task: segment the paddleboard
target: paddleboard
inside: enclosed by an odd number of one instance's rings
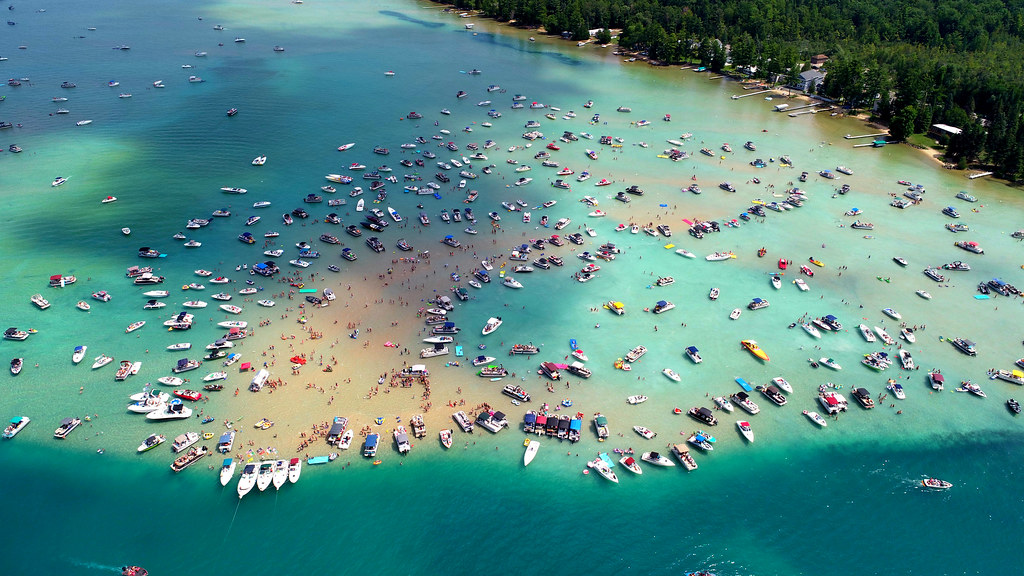
[[[674,248],[675,245],[673,244],[668,244],[663,248],[668,249]]]
[[[318,291],[317,289],[311,288],[304,288],[299,290],[300,293],[317,293]]]
[[[461,357],[464,355],[463,352],[463,347],[461,346],[455,346],[455,354],[457,357]]]
[[[979,294],[974,296],[975,299],[990,299],[990,297],[989,295]]]
[[[742,378],[738,377],[734,379],[736,380],[736,382],[747,392],[752,392],[752,387]]]
[[[570,339],[569,343],[570,345],[570,349],[574,351],[578,349],[577,343],[577,339]]]

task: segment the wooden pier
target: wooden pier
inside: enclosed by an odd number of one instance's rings
[[[741,94],[737,95],[736,94],[732,95],[732,99],[739,99],[744,97],[751,96],[768,93],[773,93],[774,90],[767,89],[765,90],[761,90],[753,92],[749,92],[745,94]]]
[[[843,137],[846,139],[853,139],[870,138],[874,138],[888,136],[888,133],[874,133],[876,134],[853,135],[848,134]]]

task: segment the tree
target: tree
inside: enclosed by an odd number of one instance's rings
[[[611,31],[607,28],[602,28],[596,35],[596,39],[599,44],[610,44],[612,37]]]
[[[895,115],[890,123],[890,136],[897,141],[903,141],[913,134],[913,128],[914,120],[917,114],[916,110],[913,106],[909,106],[900,111]]]

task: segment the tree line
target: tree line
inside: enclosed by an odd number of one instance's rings
[[[945,160],[958,166],[983,165],[1002,178],[1019,182],[1024,174],[1024,0],[718,0],[714,2],[686,0],[436,0],[463,10],[476,10],[500,22],[511,22],[518,26],[542,28],[547,34],[566,34],[574,40],[586,40],[596,28],[598,42],[609,43],[616,29],[618,45],[663,64],[697,63],[717,73],[731,67],[752,69],[756,78],[793,85],[814,54],[826,54],[829,58],[822,68],[827,73],[817,92],[851,108],[870,111],[874,120],[887,124],[893,139],[902,140],[939,122],[963,129],[948,140]]]

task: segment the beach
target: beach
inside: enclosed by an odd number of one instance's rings
[[[936,537],[916,528],[919,522],[955,522],[1004,550],[1018,521],[1006,507],[1020,433],[1006,402],[1019,388],[987,377],[989,368],[1014,369],[1021,298],[976,291],[989,279],[1022,284],[1017,229],[1022,200],[999,181],[965,179],[905,145],[854,149],[842,135],[870,132],[859,120],[820,113],[791,118],[760,96],[732,100],[741,85],[679,68],[627,66],[607,48],[568,45],[472,17],[475,27],[431,4],[395,1],[342,8],[311,3],[252,7],[243,23],[234,3],[93,10],[62,1],[42,12],[11,10],[13,45],[0,48],[12,75],[31,79],[4,89],[2,145],[25,149],[0,155],[9,190],[1,255],[10,279],[0,287],[9,326],[35,331],[22,341],[4,340],[5,359],[24,358],[22,373],[2,378],[3,417],[30,416],[32,423],[0,447],[0,462],[15,475],[4,506],[27,524],[9,566],[90,575],[130,562],[158,574],[184,570],[190,560],[146,544],[164,533],[196,534],[196,551],[210,569],[233,570],[240,560],[223,553],[262,539],[276,543],[261,561],[267,570],[322,569],[343,557],[354,572],[423,573],[441,561],[466,568],[486,560],[502,571],[527,569],[543,556],[584,563],[597,549],[615,572],[748,574],[881,572],[998,573],[1000,565],[982,550],[932,554]],[[204,393],[188,421],[155,422],[124,410],[130,396],[168,376],[179,359],[201,359],[234,319],[247,322],[247,337],[232,341],[240,362],[206,359],[183,386]],[[323,466],[306,465],[296,485],[242,497],[216,481],[223,457],[245,462],[323,456],[341,454]],[[692,451],[698,470],[647,466],[633,476],[617,460],[679,444],[707,425],[684,415],[691,407],[707,407],[718,417],[714,452]],[[173,475],[169,450],[136,451],[146,435],[200,432],[211,449],[228,429],[237,431],[232,450]],[[528,409],[582,420],[581,442],[546,438],[530,467],[523,466],[523,416]],[[110,544],[67,542],[57,556],[41,553],[53,514],[111,532]],[[793,384],[784,407],[753,391],[758,415],[715,409],[714,399],[780,377]],[[419,358],[434,325],[424,324],[440,295],[453,300],[445,319],[459,328],[445,356]],[[154,492],[150,514],[181,497],[197,512],[170,514],[135,530],[122,523],[138,514],[124,494]],[[509,429],[463,434],[452,413],[504,412]],[[877,550],[902,535],[902,554],[871,557],[839,549],[820,564],[821,545],[847,548],[847,533]],[[873,371],[860,363],[867,353],[910,351],[919,369]],[[849,409],[819,428],[802,411],[824,412],[818,390],[838,390],[850,400]],[[400,455],[391,433],[422,414],[428,433]],[[580,348],[593,377],[540,375],[541,362],[569,365]],[[322,440],[335,417],[345,417],[357,437],[347,452]],[[520,542],[549,520],[559,535],[524,556]],[[619,484],[583,472],[599,452],[612,457]],[[619,249],[584,283],[574,275],[608,242]],[[799,325],[831,314],[844,325],[815,339]],[[128,266],[151,266],[163,283],[138,286],[124,275]],[[471,361],[483,354],[510,372],[505,378],[480,377]],[[911,190],[899,180],[923,186],[923,202],[900,209],[889,204]],[[50,431],[70,415],[84,421],[65,441],[54,440]],[[191,329],[169,331],[162,323],[185,309],[196,317]],[[403,553],[382,560],[359,544],[370,537]],[[866,342],[857,325],[884,328],[898,343]],[[303,242],[320,254],[302,268],[289,264]],[[202,391],[204,375],[227,371],[222,391]],[[375,457],[360,456],[365,432],[382,435]],[[413,364],[425,364],[430,376],[403,381],[395,375]],[[378,232],[360,224],[374,207],[390,225]],[[121,360],[142,362],[137,375],[114,381]],[[71,487],[84,496],[73,507],[49,496]],[[522,386],[532,401],[513,401],[501,391],[506,384]],[[984,388],[987,398],[952,391],[967,379]],[[926,375],[937,368],[947,378],[945,391],[931,390]],[[615,367],[637,345],[647,350],[627,371]],[[592,421],[606,415],[612,435],[599,443]],[[953,482],[943,493],[922,488],[922,476]],[[863,386],[876,407],[862,410],[850,392]],[[270,259],[282,269],[272,278],[249,272]],[[957,352],[954,337],[976,342],[977,358]],[[755,340],[771,360],[757,360],[739,341]],[[699,239],[687,230],[700,221],[719,226]],[[513,344],[536,344],[537,355],[510,355]],[[577,232],[582,244],[536,241]],[[326,290],[336,297],[324,308],[306,300]],[[269,384],[251,393],[249,383],[263,367]],[[485,259],[491,282],[469,286]],[[77,277],[63,288],[46,286],[54,274]],[[735,427],[749,419],[756,441],[748,442]],[[439,445],[441,429],[454,429],[452,448]],[[937,283],[920,272],[933,265],[946,277]],[[984,255],[955,247],[957,241],[977,242]],[[437,197],[406,189],[438,183]],[[907,399],[895,400],[888,381],[902,384]],[[378,235],[385,249],[375,254],[365,241]],[[940,269],[955,260],[969,263],[969,271]],[[553,256],[564,262],[544,270],[536,261]],[[323,179],[329,173],[353,177],[349,185]],[[388,195],[378,203],[371,182],[381,182]],[[80,364],[70,360],[78,345],[89,346]],[[496,316],[503,324],[487,336],[480,332]],[[902,326],[914,328],[914,343],[898,337]],[[649,427],[657,437],[642,439],[632,426]],[[288,226],[282,213],[309,211]],[[37,292],[50,303],[46,310],[29,301]],[[173,30],[151,30],[159,19],[174,23]],[[140,246],[167,256],[140,259]],[[116,361],[92,370],[100,353]],[[339,536],[325,550],[320,531]],[[203,245],[187,249],[176,232]],[[844,532],[823,539],[822,526]],[[699,365],[683,352],[698,347]],[[268,535],[263,518],[280,523]],[[151,298],[167,306],[142,309]]]

